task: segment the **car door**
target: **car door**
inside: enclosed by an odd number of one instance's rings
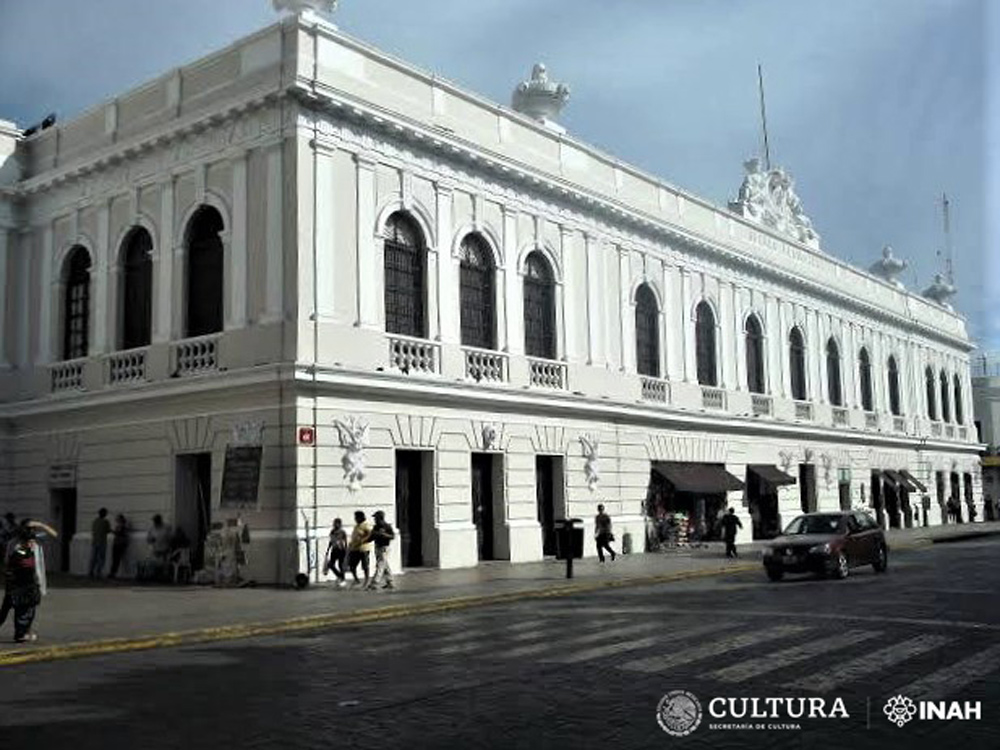
[[[847,515],[846,524],[845,551],[849,562],[852,566],[862,564],[865,558],[864,527],[860,519],[854,514]]]
[[[859,564],[866,564],[874,561],[877,540],[881,532],[881,528],[873,517],[866,513],[860,513],[858,519],[863,531],[859,534],[860,539]]]

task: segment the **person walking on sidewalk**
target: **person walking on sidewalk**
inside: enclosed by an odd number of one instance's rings
[[[108,536],[111,532],[111,525],[107,518],[108,514],[107,509],[102,507],[98,512],[98,516],[94,520],[92,524],[91,538],[92,542],[88,578],[97,579],[103,576],[107,553],[107,542]]]
[[[365,514],[359,510],[354,513],[355,525],[348,544],[348,566],[353,578],[353,585],[359,585],[359,580],[357,574],[357,567],[360,562],[364,573],[364,586],[367,587],[370,581],[370,569],[369,554],[372,548],[371,534],[372,526],[366,519]]]
[[[612,521],[609,515],[605,511],[605,507],[602,503],[597,506],[597,514],[595,517],[595,534],[598,557],[601,563],[605,562],[604,554],[605,550],[609,553],[612,561],[616,560],[616,553],[610,546],[610,542],[614,541],[614,537],[612,529]]]
[[[116,578],[129,544],[129,526],[127,521],[123,514],[117,514],[112,532],[112,562],[109,576],[110,580]]]
[[[734,558],[738,557],[735,541],[737,532],[737,529],[742,529],[742,524],[740,520],[736,515],[734,510],[731,506],[721,520],[725,544],[725,552],[727,558]]]
[[[380,581],[383,589],[393,589],[394,585],[388,558],[388,548],[395,535],[391,525],[386,522],[384,512],[380,510],[373,513],[374,524],[371,535],[374,545],[376,564],[375,571],[370,583],[366,588],[371,591],[378,588]]]
[[[30,526],[22,525],[18,530],[18,537],[10,549],[6,562],[8,573],[7,589],[14,612],[14,642],[21,643],[35,641],[37,636],[31,630],[38,607],[47,589],[44,556],[41,546],[37,543],[34,532]]]
[[[333,573],[337,579],[337,584],[340,588],[345,585],[345,575],[344,564],[347,553],[348,539],[340,518],[335,518],[330,532],[327,553],[327,570]]]

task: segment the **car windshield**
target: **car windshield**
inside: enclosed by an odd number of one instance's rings
[[[794,519],[785,530],[785,535],[816,534],[833,534],[842,532],[843,524],[843,516],[830,514],[828,515],[810,515],[800,516]]]

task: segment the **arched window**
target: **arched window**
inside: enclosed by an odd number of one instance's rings
[[[71,250],[64,264],[63,276],[65,293],[63,303],[63,358],[69,360],[88,356],[89,344],[89,324],[90,308],[89,303],[91,258],[85,247],[77,246]]]
[[[481,236],[471,233],[463,241],[460,248],[460,305],[461,341],[463,345],[487,349],[496,349],[495,323],[495,273],[492,253]]]
[[[152,240],[145,228],[137,227],[129,233],[123,245],[121,257],[122,267],[122,286],[120,316],[120,348],[124,350],[150,345],[151,337],[152,313]]]
[[[702,385],[713,386],[718,386],[716,351],[716,326],[714,314],[710,305],[706,301],[701,301],[696,308],[696,355],[698,383]]]
[[[529,356],[551,359],[556,359],[555,310],[555,287],[553,275],[548,262],[540,252],[534,251],[526,258],[524,281],[524,302],[525,352]]]
[[[954,377],[954,403],[955,421],[960,425],[964,425],[964,412],[961,381],[957,373]]]
[[[426,255],[422,233],[413,220],[404,213],[398,212],[389,217],[385,230],[384,257],[384,299],[386,332],[421,338],[426,337],[426,324],[424,303],[425,293]]]
[[[862,408],[867,412],[874,411],[871,364],[870,357],[867,348],[862,347],[859,353],[859,381],[861,393]]]
[[[760,322],[756,315],[751,315],[746,319],[745,330],[746,360],[747,382],[748,388],[751,393],[763,394],[766,389],[764,371],[764,343],[762,327]]]
[[[218,332],[223,329],[224,278],[224,255],[221,234],[223,227],[222,217],[214,207],[203,206],[195,213],[189,224],[186,237],[187,251],[187,277],[186,337],[194,337]]]
[[[943,422],[950,422],[951,420],[949,385],[948,377],[944,370],[941,370],[939,378],[940,382],[941,402],[941,418]]]
[[[844,406],[841,376],[840,354],[838,346],[835,339],[831,337],[828,341],[826,349],[827,371],[827,381],[830,404],[836,407],[840,407]]]
[[[935,377],[932,369],[928,366],[925,371],[926,396],[927,402],[927,417],[933,421],[937,420],[936,395]]]
[[[636,354],[637,370],[639,374],[651,377],[659,377],[660,373],[659,320],[659,311],[655,295],[647,284],[643,284],[636,290],[635,307],[635,318]]]
[[[804,338],[800,329],[796,326],[792,328],[789,334],[789,371],[792,399],[802,401],[807,399],[805,352]]]
[[[894,356],[890,356],[887,363],[889,403],[891,413],[896,416],[901,415],[899,373],[897,362]]]

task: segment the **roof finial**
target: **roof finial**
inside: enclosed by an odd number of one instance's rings
[[[272,0],[272,4],[274,9],[279,12],[286,11],[296,14],[301,14],[306,15],[316,13],[320,13],[331,14],[336,10],[339,0]]]
[[[570,95],[570,89],[563,84],[550,81],[546,66],[542,63],[536,63],[533,68],[530,80],[521,82],[513,92],[512,101],[513,109],[537,120],[547,127],[558,132],[566,131],[554,121],[559,115]]]

